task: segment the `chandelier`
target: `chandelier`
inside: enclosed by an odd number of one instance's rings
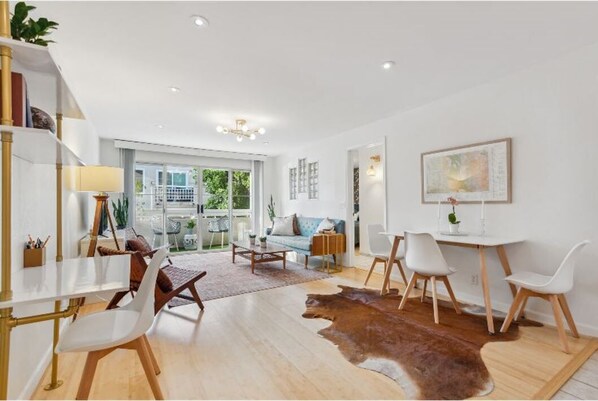
[[[219,133],[236,135],[237,141],[241,142],[245,138],[252,140],[256,140],[256,134],[264,135],[266,131],[264,128],[253,129],[249,129],[246,124],[246,120],[242,119],[237,119],[235,122],[235,127],[231,128],[220,126],[220,125],[216,127],[216,131]]]

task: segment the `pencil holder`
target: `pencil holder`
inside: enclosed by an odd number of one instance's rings
[[[45,265],[46,259],[46,248],[45,247],[41,248],[25,249],[24,252],[24,267],[34,267],[41,266]]]

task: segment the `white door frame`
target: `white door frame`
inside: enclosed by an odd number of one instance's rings
[[[386,135],[373,141],[350,147],[346,149],[346,194],[345,198],[346,210],[345,223],[346,221],[347,253],[347,264],[354,267],[355,255],[355,226],[353,220],[353,166],[351,156],[352,152],[368,146],[382,146],[382,161],[381,166],[383,170],[383,187],[384,191],[383,204],[384,226],[388,229],[388,201],[387,178],[388,174],[387,167]]]

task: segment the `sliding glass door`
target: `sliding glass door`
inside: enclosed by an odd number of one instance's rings
[[[136,163],[136,215],[135,228],[138,233],[145,236],[154,246],[169,244],[171,252],[195,251],[214,251],[228,249],[231,241],[247,239],[252,227],[251,178],[251,171],[216,168]]]
[[[158,182],[164,192],[165,200],[165,213],[166,217],[165,224],[165,239],[170,246],[171,252],[177,252],[197,250],[197,208],[196,208],[198,196],[196,176],[194,168],[189,166],[170,166],[166,166],[165,177],[161,176],[165,173],[160,172]]]

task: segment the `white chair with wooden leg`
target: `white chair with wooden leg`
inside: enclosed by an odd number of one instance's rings
[[[80,317],[70,325],[66,329],[55,349],[55,353],[78,352],[88,352],[87,358],[76,398],[81,399],[88,399],[96,367],[99,360],[118,348],[135,349],[137,352],[155,398],[164,399],[156,376],[160,371],[145,334],[152,324],[154,319],[154,292],[159,269],[166,255],[167,250],[161,249],[153,257],[145,273],[136,295],[131,302],[118,309],[113,309],[87,315]]]
[[[367,228],[368,234],[368,240],[370,252],[374,258],[364,284],[366,287],[377,263],[384,263],[384,271],[386,271],[387,263],[391,249],[391,243],[388,237],[379,233],[386,231],[383,226],[379,224],[368,224]],[[400,260],[405,256],[403,251],[399,250],[397,253],[394,263],[396,263],[406,286],[408,284],[406,276]]]
[[[505,278],[509,282],[519,287],[517,294],[506,317],[501,329],[503,333],[507,331],[517,312],[517,320],[524,312],[525,306],[529,297],[539,297],[551,302],[556,325],[561,345],[565,353],[570,353],[567,338],[561,316],[561,312],[564,315],[573,337],[580,338],[564,294],[568,292],[573,288],[573,278],[575,265],[583,248],[591,242],[586,240],[577,244],[570,250],[553,276],[543,275],[531,272],[518,272]]]
[[[439,278],[445,285],[457,314],[462,314],[447,277],[457,271],[448,266],[435,239],[429,233],[419,233],[405,232],[405,257],[406,267],[414,272],[410,280],[406,290],[400,303],[399,310],[403,309],[407,301],[409,295],[418,279],[424,279],[426,284],[427,280],[431,281],[433,300],[434,320],[437,325],[439,322],[438,303],[436,286],[436,282]],[[423,295],[421,299],[423,302]]]

